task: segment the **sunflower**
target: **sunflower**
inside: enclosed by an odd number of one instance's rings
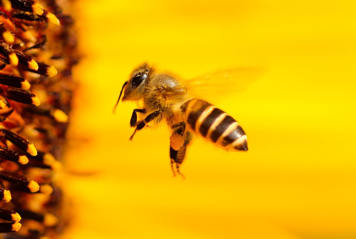
[[[62,230],[67,221],[63,216],[63,194],[54,177],[56,170],[60,168],[68,122],[68,115],[73,91],[76,85],[72,76],[72,68],[78,61],[79,57],[76,51],[77,43],[73,28],[73,18],[65,12],[70,12],[70,6],[67,1],[61,1],[61,6],[54,0],[48,0],[40,2],[29,0],[1,0],[0,5],[0,139],[0,196],[2,200],[0,207],[0,231],[7,238],[28,238],[53,237]]]

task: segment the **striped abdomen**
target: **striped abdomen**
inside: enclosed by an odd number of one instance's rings
[[[182,108],[185,113],[185,118],[188,129],[200,135],[208,140],[213,142],[217,146],[226,150],[239,150],[246,151],[248,150],[247,143],[247,138],[244,131],[234,119],[223,111],[215,107],[211,104],[203,100],[197,99],[193,99],[183,104]]]

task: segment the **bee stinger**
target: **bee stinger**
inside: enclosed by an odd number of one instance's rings
[[[181,175],[179,168],[185,157],[187,147],[191,141],[193,134],[199,135],[222,149],[230,151],[248,151],[247,137],[244,131],[235,119],[225,113],[224,111],[201,99],[192,97],[189,93],[189,83],[181,80],[169,73],[160,73],[146,63],[144,63],[134,70],[131,74],[129,80],[124,83],[114,110],[119,102],[123,92],[124,93],[122,101],[143,101],[143,108],[139,109],[134,109],[132,115],[130,122],[130,126],[136,128],[130,139],[131,140],[137,131],[141,130],[149,123],[159,123],[164,119],[172,131],[170,138],[170,152],[171,166],[174,176],[176,172]],[[137,120],[137,113],[139,113],[145,116],[141,122]]]

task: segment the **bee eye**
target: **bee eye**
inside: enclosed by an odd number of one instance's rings
[[[132,79],[131,84],[133,88],[135,88],[143,82],[141,81],[144,81],[147,77],[148,75],[145,73],[141,74],[143,73],[139,73],[135,75]]]

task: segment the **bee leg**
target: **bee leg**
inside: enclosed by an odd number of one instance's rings
[[[132,115],[131,119],[130,120],[130,125],[131,127],[135,127],[137,122],[137,114],[136,112],[142,113],[146,113],[146,110],[144,109],[134,109]]]
[[[170,163],[171,165],[171,169],[173,173],[173,177],[177,176],[176,175],[176,173],[174,167],[174,161],[171,157]],[[173,149],[171,148],[170,148],[171,150]]]
[[[186,126],[185,122],[181,122],[177,124],[176,124],[171,127],[174,131],[183,136],[185,131]]]
[[[174,166],[177,156],[179,149],[183,146],[184,142],[184,138],[185,124],[184,122],[179,122],[181,123],[176,124],[171,127],[173,131],[173,132],[170,138],[170,151],[171,167],[173,174],[174,178],[176,175],[176,174]]]
[[[189,132],[187,130],[184,134],[184,142],[182,146],[177,150],[173,149],[171,145],[170,150],[171,166],[175,177],[175,172],[180,175],[184,178],[183,179],[185,178],[183,174],[181,174],[180,170],[180,166],[183,162],[185,158],[186,153],[186,149],[190,142],[192,138],[192,134]],[[174,163],[175,165],[175,171],[174,170]]]
[[[139,122],[136,126],[136,128],[134,132],[130,138],[130,140],[132,140],[136,132],[136,131],[140,130],[146,126],[146,124],[158,117],[161,113],[161,111],[159,110],[157,111],[156,111],[148,115],[144,120]]]
[[[173,174],[174,178],[176,175],[176,173],[183,177],[183,179],[185,178],[183,174],[180,171],[180,166],[184,159],[186,150],[186,146],[184,145],[178,150],[174,150],[171,146],[170,149],[171,167]],[[182,157],[184,158],[181,158]]]
[[[177,174],[179,174],[184,180],[185,178],[185,176],[181,173],[179,169],[180,166],[181,165],[176,163],[176,168]]]
[[[171,148],[175,150],[179,150],[182,146],[184,143],[185,124],[184,122],[183,122],[181,122],[181,123],[173,125],[171,128],[172,128],[173,132],[170,138],[170,144]]]

